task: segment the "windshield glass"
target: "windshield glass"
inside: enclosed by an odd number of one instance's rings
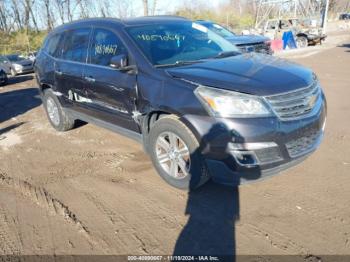
[[[8,55],[7,58],[12,62],[20,61],[24,59],[25,58],[18,55]]]
[[[217,24],[213,24],[215,23],[211,24],[207,24],[204,26],[208,27],[211,30],[223,37],[225,38],[230,37],[234,37],[235,35],[234,33],[221,26]]]
[[[181,62],[193,62],[214,57],[223,52],[240,52],[237,48],[229,42],[217,34],[205,27],[196,23],[188,22],[183,23],[166,24],[157,24],[137,26],[128,28],[127,30],[129,34],[140,48],[145,55],[153,65],[160,65],[175,64]]]

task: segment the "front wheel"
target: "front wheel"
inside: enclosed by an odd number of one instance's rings
[[[10,72],[11,76],[13,77],[17,76],[17,72],[12,68],[11,67]]]
[[[3,71],[0,71],[0,79],[2,79],[2,84],[0,81],[0,85],[6,85],[8,82],[7,74]]]
[[[73,128],[75,123],[75,120],[69,117],[69,115],[65,112],[56,96],[53,93],[51,89],[48,89],[44,91],[43,100],[43,104],[49,120],[52,126],[58,131],[67,131]]]
[[[151,155],[152,161],[160,176],[169,184],[177,188],[189,190],[197,188],[209,180],[209,176],[201,153],[198,141],[189,128],[174,115],[169,115],[161,118],[154,124],[150,132],[149,141],[149,151]]]
[[[297,39],[297,47],[300,48],[304,48],[308,46],[308,41],[306,37],[302,36],[298,36]]]

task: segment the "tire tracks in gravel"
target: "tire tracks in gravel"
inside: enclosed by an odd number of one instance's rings
[[[307,248],[300,245],[292,240],[282,233],[275,231],[269,232],[264,230],[258,226],[255,225],[250,223],[245,223],[241,226],[247,229],[245,230],[249,232],[251,232],[253,236],[254,235],[262,238],[269,243],[272,247],[277,248],[283,251],[291,251],[294,253],[299,254],[303,256],[307,256],[310,255],[310,251]]]
[[[16,225],[11,225],[14,224],[13,220],[9,219],[7,215],[5,210],[0,206],[0,255],[8,254],[13,255],[19,255],[20,253],[21,247],[18,247],[18,242],[22,245],[18,232],[15,231]]]
[[[94,217],[94,221],[90,219],[87,221],[93,225],[94,234],[98,235],[104,232],[103,236],[108,249],[125,253],[137,251],[138,254],[144,254],[161,253],[168,249],[172,250],[174,242],[178,235],[178,231],[182,228],[183,222],[171,206],[163,206],[163,204],[156,204],[157,200],[151,195],[146,196],[137,190],[135,186],[131,184],[122,182],[117,184],[91,177],[86,178],[74,179],[70,180],[66,187],[83,197],[81,201],[85,202],[83,213],[85,217]],[[163,245],[169,241],[168,247]],[[132,191],[132,197],[129,196]],[[91,187],[92,183],[95,186]]]
[[[2,185],[16,191],[42,208],[46,210],[52,215],[57,215],[63,217],[65,221],[72,225],[77,229],[78,233],[82,234],[87,240],[91,247],[95,247],[98,245],[98,241],[91,235],[89,230],[77,216],[77,215],[70,210],[68,206],[53,196],[44,188],[35,186],[26,181],[9,177],[6,173],[0,172],[0,185]],[[0,211],[0,242],[8,243],[6,248],[10,251],[16,251],[16,245],[10,243],[13,243],[13,241],[8,240],[8,235],[4,229],[2,221],[3,219]]]

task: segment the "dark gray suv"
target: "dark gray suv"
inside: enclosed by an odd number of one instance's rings
[[[200,186],[211,178],[220,183],[235,185],[265,177],[276,173],[300,162],[318,147],[322,139],[326,115],[326,101],[317,77],[311,70],[296,64],[267,55],[253,53],[243,54],[228,41],[202,25],[180,17],[158,16],[122,20],[112,19],[89,19],[66,24],[55,29],[48,36],[36,59],[35,71],[47,116],[53,127],[59,131],[72,129],[77,119],[96,124],[132,138],[142,143],[146,152],[150,155],[156,170],[165,181],[178,188],[191,189]]]

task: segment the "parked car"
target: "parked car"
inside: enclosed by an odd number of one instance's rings
[[[271,19],[266,22],[264,30],[264,34],[269,37],[273,39],[278,38],[282,38],[282,33],[288,31],[292,31],[295,38],[296,44],[298,48],[302,48],[320,43],[326,39],[327,35],[322,33],[322,29],[319,27],[314,27],[310,25],[310,20],[292,19]]]
[[[6,58],[10,61],[11,65],[11,75],[14,76],[18,75],[19,74],[30,73],[34,71],[33,64],[34,63],[30,60],[25,58],[24,57],[17,54],[10,54],[12,55],[7,55]]]
[[[10,61],[8,60],[6,56],[1,56],[0,54],[0,67],[4,70],[7,75],[10,74],[11,74],[11,69],[12,65]]]
[[[340,20],[350,20],[350,13],[343,13],[345,14],[340,14],[339,19]]]
[[[73,128],[77,118],[112,130],[141,142],[161,177],[172,186],[184,189],[197,188],[211,178],[218,183],[236,185],[275,174],[300,162],[318,147],[322,139],[326,115],[326,100],[316,75],[308,68],[269,55],[252,53],[243,54],[231,43],[202,25],[184,18],[168,16],[158,16],[120,20],[111,18],[82,20],[63,25],[50,32],[38,54],[35,66],[36,77],[45,110],[52,126],[60,132]]]
[[[0,86],[5,85],[8,83],[7,72],[6,74],[5,68],[3,68],[0,64]]]
[[[249,52],[256,52],[268,54],[273,54],[271,47],[271,43],[270,38],[259,35],[238,35],[234,33],[226,28],[216,23],[209,21],[201,20],[197,20],[196,23],[200,24],[215,32],[235,45],[244,53]]]

